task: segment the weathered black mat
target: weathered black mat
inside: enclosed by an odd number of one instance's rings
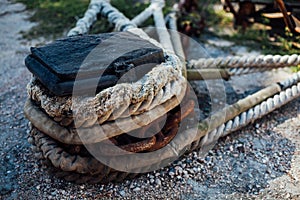
[[[113,33],[107,33],[96,35],[88,35],[71,37],[57,40],[50,44],[37,48],[31,48],[31,54],[26,58],[25,63],[28,69],[38,78],[41,83],[55,95],[60,96],[68,95],[72,94],[75,80],[76,78],[76,92],[90,93],[94,93],[116,84],[121,77],[122,82],[131,82],[136,81],[149,71],[156,65],[164,61],[163,51],[159,48],[147,41],[142,39],[137,36],[127,32],[115,32]]]

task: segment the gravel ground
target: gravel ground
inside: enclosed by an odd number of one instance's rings
[[[121,183],[88,185],[84,184],[78,185],[61,180],[51,176],[43,166],[38,163],[33,154],[27,141],[28,130],[27,125],[28,121],[24,118],[22,109],[26,98],[25,87],[31,76],[25,68],[23,63],[24,57],[29,53],[29,45],[34,47],[35,43],[19,40],[18,32],[29,28],[33,25],[25,20],[28,15],[21,4],[12,4],[6,0],[1,0],[0,5],[1,10],[0,17],[0,34],[3,39],[0,43],[1,54],[0,61],[1,65],[0,82],[0,182],[0,199],[86,199],[105,198],[130,199],[134,198],[147,199],[300,199],[300,99],[295,100],[287,105],[249,126],[226,137],[220,139],[214,147],[210,149],[205,157],[201,157],[199,152],[192,152],[165,168],[154,172],[142,175],[132,180],[127,180]],[[227,104],[262,87],[270,81],[278,80],[284,78],[289,72],[281,71],[277,72],[258,74],[235,78],[226,84],[227,98]],[[210,52],[214,50],[214,45],[206,46]],[[221,52],[220,54],[225,55],[232,52]],[[213,39],[209,42],[215,44]],[[208,95],[203,93],[203,97]]]

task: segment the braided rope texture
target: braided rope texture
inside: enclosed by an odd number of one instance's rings
[[[273,97],[266,100],[245,112],[244,112],[237,116],[233,119],[228,121],[222,125],[205,135],[201,141],[200,145],[205,146],[210,144],[216,141],[221,137],[223,137],[234,131],[235,131],[249,124],[254,122],[255,120],[259,119],[273,111],[278,108],[299,97],[300,97],[300,82],[298,84],[286,89],[286,90],[281,92]]]
[[[269,67],[248,67],[246,68],[232,68],[226,69],[227,72],[229,76],[237,76],[247,74],[262,72],[269,71],[275,68]],[[284,65],[283,67],[285,67]]]
[[[31,134],[28,141],[32,144],[35,155],[39,160],[47,163],[55,174],[57,176],[63,178],[68,181],[79,183],[87,182],[88,183],[96,183],[100,182],[103,183],[113,181],[121,181],[127,178],[132,178],[137,175],[116,171],[104,165],[93,158],[89,158],[77,156],[71,156],[66,152],[52,139],[48,135],[43,134],[33,127],[31,129]],[[207,146],[221,137],[222,137],[251,123],[296,98],[300,97],[300,83],[298,83],[267,100],[243,113],[231,120],[230,120],[204,136],[188,144],[182,145],[181,148],[185,153]],[[88,165],[79,163],[93,163]]]
[[[29,96],[33,100],[51,117],[56,121],[68,126],[67,120],[72,119],[73,112],[83,120],[79,123],[85,127],[91,126],[97,122],[101,124],[120,118],[139,114],[151,110],[183,92],[186,83],[181,74],[181,69],[184,68],[176,56],[170,56],[169,61],[160,65],[152,71],[144,76],[142,80],[132,84],[118,84],[101,92],[94,97],[89,98],[83,97],[76,97],[75,99],[70,97],[54,97],[50,95],[40,86],[33,81],[27,87]],[[68,181],[85,182],[105,182],[115,180],[122,180],[127,177],[131,177],[135,176],[127,173],[119,172],[108,167],[91,157],[73,156],[64,151],[54,139],[44,134],[32,126],[29,140],[33,143],[37,158],[52,163],[57,170],[64,170],[57,172]],[[208,145],[219,138],[228,134],[258,119],[288,102],[300,96],[300,82],[296,85],[291,86],[299,81],[299,73],[295,78],[281,83],[280,86],[285,90],[237,116],[218,127],[204,136],[190,143],[178,143],[179,149],[183,152],[187,152]],[[275,56],[267,55],[268,56],[246,57],[237,57],[217,58],[193,60],[189,62],[191,68],[230,68],[228,73],[235,74],[239,74],[248,73],[256,68],[262,68],[258,71],[280,67],[298,65],[300,62],[300,55]],[[108,2],[103,0],[92,0],[88,10],[85,14],[84,18],[78,21],[75,28],[69,32],[69,36],[87,33],[90,27],[97,19],[97,14],[100,13],[116,26],[116,30],[126,30],[131,31],[136,30],[136,24],[128,19]],[[77,108],[72,107],[72,100],[79,104],[75,107]],[[188,134],[179,134],[181,138],[188,137]],[[145,38],[150,40],[150,38],[143,34]],[[155,166],[165,161],[161,160]],[[97,113],[96,117],[93,113]]]
[[[59,178],[65,179],[67,181],[74,182],[78,184],[87,183],[93,184],[97,183],[120,182],[127,178],[127,179],[131,179],[138,175],[137,173],[129,173],[117,171],[101,163],[95,159],[78,156],[71,155],[58,146],[56,142],[49,137],[41,133],[36,129],[32,128],[28,140],[31,145],[32,150],[35,156],[43,165],[47,166],[47,170],[52,174]],[[83,165],[80,163],[89,163],[91,167],[84,164]],[[64,163],[63,160],[67,161],[68,164]]]
[[[136,25],[127,18],[107,1],[103,0],[92,0],[87,11],[85,13],[84,17],[77,21],[76,26],[72,29],[69,31],[68,36],[72,36],[77,35],[84,34],[88,33],[89,30],[92,25],[97,19],[97,17],[98,13],[107,18],[111,23],[115,24],[116,30],[119,31],[123,31],[127,30],[131,28],[136,28]]]
[[[35,157],[39,160],[47,163],[47,165],[53,168],[54,167],[57,175],[64,178],[69,181],[74,181],[79,183],[86,182],[90,182],[94,183],[99,182],[105,182],[123,180],[125,177],[123,172],[119,172],[108,167],[100,162],[92,156],[88,152],[83,145],[69,145],[58,142],[39,130],[30,123],[30,134],[28,140],[33,146],[32,149],[35,153]],[[110,145],[117,145],[126,151],[135,152],[154,151],[168,145],[171,140],[176,136],[179,126],[183,126],[184,123],[186,128],[191,123],[190,118],[194,115],[193,110],[194,101],[188,100],[187,104],[184,105],[182,109],[177,108],[168,113],[167,120],[163,128],[161,129],[159,124],[164,117],[154,122],[149,126],[141,128],[138,134],[145,134],[148,129],[159,131],[156,135],[148,139],[147,138],[142,141],[134,142],[135,138],[127,139],[129,144],[121,145],[124,143],[123,139],[118,137],[110,138],[111,143],[107,140],[97,144],[101,148],[96,150],[101,152],[101,154],[110,158],[110,160],[118,160],[124,158],[124,152],[116,148],[110,149]],[[138,168],[149,168],[153,165],[160,165],[163,160],[158,159],[155,163],[150,162],[151,166],[144,162],[140,164],[133,165]],[[135,159],[130,157],[129,157],[125,159]],[[171,157],[170,153],[167,158]],[[107,145],[107,149],[103,147]],[[121,180],[120,177],[124,177]]]
[[[68,144],[81,144],[83,143],[90,144],[102,141],[109,138],[131,131],[135,130],[148,125],[168,112],[175,108],[178,104],[177,97],[169,100],[163,104],[139,115],[136,115],[133,120],[131,117],[120,119],[107,123],[86,128],[84,127],[75,127],[72,125],[65,127],[60,125],[53,120],[29,99],[25,102],[24,111],[25,116],[29,119],[34,126],[54,139],[60,142]],[[184,93],[181,95],[184,96]]]
[[[45,88],[33,80],[27,85],[27,89],[29,97],[40,105],[41,108],[51,117],[62,125],[68,126],[73,120],[73,114],[75,115],[78,125],[91,126],[97,123],[102,124],[104,122],[139,114],[150,110],[157,106],[162,104],[176,96],[181,97],[185,92],[186,80],[180,73],[179,60],[174,62],[166,62],[154,68],[140,80],[134,83],[122,83],[106,89],[100,92],[94,97],[73,97],[69,96],[65,97],[61,97],[50,95]],[[73,107],[72,104],[76,103]]]
[[[245,68],[252,67],[273,68],[277,68],[291,66],[296,66],[300,64],[300,55],[294,54],[292,55],[286,55],[282,56],[278,55],[268,55],[250,56],[245,56],[241,57],[237,56],[232,57],[232,56],[227,57],[211,58],[202,58],[198,60],[193,60],[189,61],[189,67],[192,68],[200,68],[198,69],[205,68]]]
[[[87,11],[85,12],[84,17],[78,20],[75,27],[68,32],[68,36],[73,36],[77,35],[84,34],[88,33],[89,30],[92,25],[97,19],[97,15],[102,7],[102,5],[104,1],[100,0],[91,0]]]

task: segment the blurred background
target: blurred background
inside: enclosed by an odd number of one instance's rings
[[[167,0],[164,13],[168,13],[174,9],[173,4],[178,3],[178,25],[179,31],[198,40],[205,40],[207,35],[211,35],[234,42],[241,45],[246,45],[250,48],[261,51],[265,54],[288,54],[297,53],[300,47],[299,29],[298,25],[300,2],[293,0],[285,1],[284,4],[288,15],[292,22],[291,28],[286,24],[284,16],[278,2],[281,1],[265,0],[240,1],[218,0],[210,0],[206,1],[198,0],[183,0],[179,1],[171,0]],[[18,2],[24,3],[28,9],[34,13],[30,18],[30,21],[39,23],[27,32],[22,33],[25,38],[32,39],[42,36],[51,39],[62,37],[67,31],[73,27],[78,19],[82,17],[89,4],[89,0],[15,0]],[[143,1],[139,0],[113,0],[110,2],[131,19],[148,6],[150,2],[146,0]],[[91,33],[98,33],[112,31],[112,27],[106,20],[100,17],[93,27]],[[143,24],[143,27],[154,23],[151,18]]]

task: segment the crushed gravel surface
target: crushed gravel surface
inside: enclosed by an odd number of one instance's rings
[[[84,184],[73,184],[57,178],[48,173],[47,169],[37,161],[27,141],[28,129],[28,123],[23,114],[23,106],[27,96],[25,87],[30,78],[30,74],[25,68],[23,60],[29,52],[29,47],[35,45],[35,43],[20,40],[18,32],[22,30],[26,30],[33,25],[26,21],[27,14],[21,4],[13,4],[9,1],[5,0],[0,2],[0,7],[5,13],[0,16],[0,34],[3,39],[0,43],[1,56],[0,61],[0,144],[0,199],[133,199],[137,198],[142,199],[300,199],[300,99],[295,100],[263,118],[248,126],[219,140],[216,145],[207,151],[195,152],[186,155],[169,166],[153,172],[141,175],[136,178],[119,183],[99,184],[92,185]],[[270,81],[277,80],[288,74],[286,71],[280,71],[236,78],[226,83],[227,103],[231,103],[237,99],[249,94],[262,87]],[[243,86],[244,80],[249,80]],[[203,98],[208,96],[204,92]],[[205,152],[205,156],[200,156]],[[225,102],[216,102],[222,104]]]

